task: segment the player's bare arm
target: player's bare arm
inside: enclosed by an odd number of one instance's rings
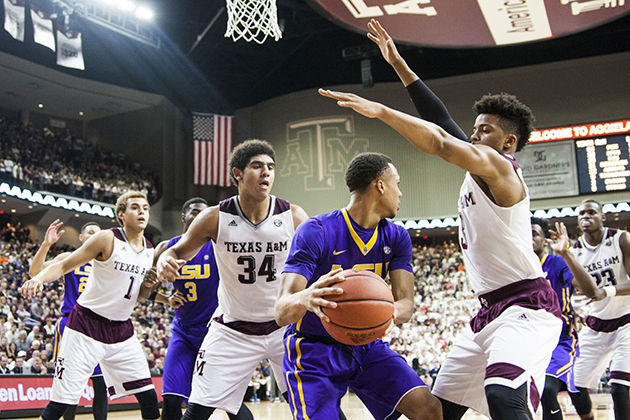
[[[321,307],[335,308],[338,305],[334,302],[326,300],[324,296],[343,294],[343,289],[330,286],[345,279],[338,274],[343,270],[339,268],[328,273],[306,288],[308,281],[304,276],[296,273],[283,273],[281,277],[281,281],[278,298],[275,305],[275,320],[278,325],[282,326],[297,322],[305,315],[306,311],[312,311],[322,319],[328,321],[328,317],[322,312]]]
[[[400,324],[408,322],[412,317],[414,310],[414,278],[412,273],[403,269],[391,271],[389,275],[391,284],[392,292],[394,299],[394,324]]]
[[[291,208],[293,224],[295,230],[302,223],[308,219],[308,215],[307,214],[300,206],[293,204],[291,204]]]
[[[394,69],[405,87],[419,79],[415,72],[414,73],[402,57],[398,51],[393,40],[386,30],[383,28],[378,20],[371,19],[367,26],[369,30],[367,37],[376,44],[379,48],[383,57]]]
[[[570,244],[566,227],[563,223],[555,222],[555,230],[550,230],[551,239],[547,240],[554,252],[562,257],[572,273],[574,277],[574,285],[586,296],[594,300],[600,300],[606,297],[604,291],[598,288],[592,277],[575,258],[569,247]]]
[[[622,258],[624,267],[626,271],[630,276],[630,234],[627,232],[623,232],[620,237],[620,246],[622,253]],[[612,286],[616,288],[615,295],[630,295],[630,282],[625,282],[623,283]]]
[[[55,219],[48,227],[41,245],[34,256],[29,268],[29,276],[34,276],[47,266],[54,262],[66,257],[71,253],[67,252],[60,254],[52,260],[47,262],[45,260],[50,247],[58,241],[65,232],[65,230],[60,230],[63,224],[59,219]]]
[[[491,198],[497,205],[507,207],[515,204],[525,197],[525,188],[513,168],[512,164],[493,148],[485,145],[474,145],[456,138],[435,124],[390,108],[382,104],[367,100],[355,94],[320,89],[319,94],[336,100],[339,106],[353,109],[356,112],[369,118],[377,118],[389,125],[397,131],[412,144],[425,153],[437,156],[448,162],[465,170],[478,177],[488,186]],[[477,127],[474,129],[489,129],[486,127]],[[516,142],[514,135],[509,141]]]
[[[94,259],[103,261],[108,259],[112,255],[114,244],[114,235],[112,231],[108,230],[98,232],[91,237],[76,250],[66,257],[51,264],[29,280],[21,287],[21,294],[25,297],[30,297],[34,296],[43,290],[43,285],[59,278],[78,267]]]

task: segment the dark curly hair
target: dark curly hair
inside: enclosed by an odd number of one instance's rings
[[[372,181],[378,178],[389,168],[389,164],[393,162],[389,157],[381,153],[365,152],[355,156],[349,164],[345,174],[345,180],[350,192],[360,191],[367,187]]]
[[[549,224],[547,220],[542,218],[532,217],[531,220],[531,225],[536,225],[540,226],[542,230],[545,237],[549,237]]]
[[[270,156],[275,163],[275,152],[272,145],[267,141],[256,139],[247,139],[242,143],[235,147],[232,152],[229,164],[230,175],[235,185],[238,185],[238,181],[233,174],[233,168],[237,168],[243,171],[253,156],[264,154]]]
[[[498,94],[490,94],[482,96],[473,106],[473,110],[477,115],[482,114],[491,114],[500,116],[500,122],[499,124],[504,131],[517,135],[517,152],[523,149],[528,142],[532,131],[535,118],[533,113],[529,107],[518,100],[515,96],[505,93]]]

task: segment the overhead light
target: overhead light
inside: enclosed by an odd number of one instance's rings
[[[11,212],[14,213],[16,212],[16,209],[11,209]]]
[[[84,114],[83,110],[82,112],[81,110],[79,113],[80,116],[83,116]]]
[[[129,0],[120,0],[116,2],[115,3],[116,7],[117,7],[121,10],[128,12],[132,12],[135,10],[136,6],[134,2]]]
[[[78,218],[80,216],[78,215],[80,214],[76,213],[73,215]]]
[[[29,205],[28,208],[31,209],[34,207],[31,205]]]
[[[42,103],[40,103],[36,106],[38,106],[38,108],[42,109],[44,106]]]
[[[154,12],[150,9],[144,6],[138,6],[135,11],[135,16],[139,19],[148,21],[153,19],[154,15]]]

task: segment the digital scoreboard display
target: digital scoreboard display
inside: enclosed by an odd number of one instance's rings
[[[580,194],[626,190],[630,189],[630,135],[617,135],[579,140],[575,141],[579,189]]]
[[[530,143],[543,150],[547,156],[545,143],[550,142],[573,146],[565,152],[575,154],[575,166],[565,162],[568,166],[565,171],[573,172],[578,182],[578,191],[572,190],[570,179],[566,174],[565,179],[555,178],[556,188],[563,188],[567,195],[622,191],[630,190],[630,119],[623,120],[563,127],[557,127],[533,131]],[[539,174],[533,173],[529,175],[535,180],[543,176],[549,177],[546,173]],[[532,194],[532,198],[544,198],[544,191],[537,197]],[[565,160],[555,157],[553,161]],[[527,174],[524,167],[524,174],[527,181]],[[534,168],[542,166],[538,164]],[[545,189],[550,188],[545,185]]]

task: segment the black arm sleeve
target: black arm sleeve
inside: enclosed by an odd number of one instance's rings
[[[443,102],[438,98],[423,81],[419,79],[406,87],[409,95],[416,109],[421,117],[425,120],[433,123],[439,126],[453,136],[462,140],[469,141],[468,137],[452,118]]]

